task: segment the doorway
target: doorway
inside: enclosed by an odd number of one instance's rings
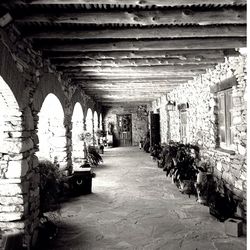
[[[132,146],[132,118],[131,114],[124,114],[122,115],[117,115],[117,119],[118,137],[118,145],[123,147]]]
[[[161,140],[160,137],[160,114],[158,113],[150,113],[150,148],[153,149],[151,148],[155,145],[159,145]]]

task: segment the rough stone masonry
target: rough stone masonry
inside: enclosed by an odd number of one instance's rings
[[[177,88],[153,103],[153,110],[156,111],[160,107],[161,136],[162,142],[166,142],[170,139],[176,141],[180,141],[180,121],[178,109],[168,112],[166,109],[166,104],[168,100],[175,101],[177,104],[188,103],[189,107],[187,110],[187,134],[188,142],[195,143],[199,141],[202,145],[201,155],[205,161],[209,161],[213,169],[213,172],[220,187],[224,183],[234,194],[236,199],[239,203],[240,215],[245,218],[246,216],[246,198],[247,176],[246,172],[247,166],[246,162],[247,132],[247,107],[246,56],[241,55],[237,57],[231,57],[225,58],[225,62],[217,65],[216,67],[207,71],[207,73],[197,77],[194,81],[191,81]],[[218,102],[216,93],[213,89],[220,83],[229,80],[236,80],[236,84],[232,88],[232,95],[233,107],[231,111],[232,117],[232,130],[234,135],[233,142],[233,150],[221,150],[218,138]]]

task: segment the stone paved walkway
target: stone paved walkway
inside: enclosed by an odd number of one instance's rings
[[[188,250],[241,250],[246,249],[246,237],[235,238],[227,236],[224,232],[224,224],[219,222],[209,214],[208,207],[199,205],[194,197],[181,194],[176,187],[161,169],[157,168],[156,163],[151,160],[149,155],[136,148],[113,148],[106,151],[104,155],[104,165],[95,169],[97,175],[93,182],[93,194],[77,197],[64,204],[62,208],[58,236],[50,242],[46,249],[67,250],[109,250],[113,249],[154,250],[158,249],[169,250],[175,250],[179,249]]]

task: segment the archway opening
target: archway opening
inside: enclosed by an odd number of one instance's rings
[[[102,115],[100,112],[99,119],[99,129],[102,130],[103,130],[103,122]]]
[[[67,164],[66,137],[66,133],[64,125],[64,112],[61,104],[59,100],[55,95],[50,93],[48,94],[43,103],[41,109],[39,113],[38,132],[39,142],[39,152],[37,152],[37,157],[38,155],[39,160],[48,160],[54,163],[59,164],[60,168],[64,168]]]
[[[84,143],[82,138],[84,131],[84,117],[82,108],[80,104],[80,103],[77,102],[74,107],[72,118],[72,158],[73,168],[76,168],[82,165],[83,164],[84,156]]]
[[[18,103],[12,91],[8,85],[0,75],[0,145],[2,145],[0,151],[0,159],[1,163],[0,174],[0,178],[6,178],[7,171],[8,167],[8,163],[11,159],[10,155],[15,154],[21,153],[22,150],[22,146],[20,138],[22,137],[22,112],[20,112]]]
[[[89,108],[88,107],[86,118],[86,126],[85,141],[87,145],[93,145],[93,114],[91,109]]]
[[[98,115],[96,111],[94,111],[94,119],[93,120],[94,124],[93,122],[94,130],[94,144],[98,144],[98,140],[97,133],[99,125],[98,122]]]
[[[11,148],[7,146],[9,145],[12,140],[10,139],[13,138],[13,133],[22,131],[22,125],[21,127],[22,120],[21,115],[22,117],[22,114],[19,110],[19,106],[15,97],[13,93],[8,85],[0,75],[0,142],[2,146],[0,152],[1,153],[13,153],[15,152],[11,152]]]
[[[25,154],[29,155],[29,151],[33,145],[31,140],[28,136],[23,134],[24,129],[23,126],[23,115],[19,108],[17,101],[12,91],[4,79],[0,75],[0,181],[0,188],[1,192],[0,195],[2,203],[1,204],[1,217],[0,221],[1,225],[1,232],[13,231],[17,232],[22,231],[19,225],[26,223],[28,226],[28,221],[24,222],[28,218],[23,215],[28,214],[27,208],[24,204],[28,204],[28,194],[23,192],[24,182],[27,182],[25,177],[28,169],[28,160],[23,158]],[[27,203],[23,202],[27,200]]]

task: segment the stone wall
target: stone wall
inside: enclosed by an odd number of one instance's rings
[[[138,114],[138,107],[122,107],[122,106],[118,108],[107,108],[104,112],[104,127],[107,132],[108,124],[111,123],[114,125],[114,140],[115,144],[118,138],[117,123],[117,119],[116,115],[123,114],[131,114],[132,116],[132,143],[133,147],[138,145],[140,140],[144,138],[146,133],[148,130],[148,118],[149,117]]]
[[[70,169],[71,165],[71,153],[72,147],[71,136],[72,124],[71,119],[75,103],[79,101],[82,106],[85,113],[89,107],[100,114],[102,108],[97,104],[79,88],[72,86],[67,79],[62,79],[60,72],[56,72],[54,68],[50,65],[48,61],[43,61],[39,54],[35,53],[29,44],[24,40],[20,41],[10,24],[7,33],[0,31],[0,75],[6,84],[6,88],[0,88],[0,104],[4,103],[8,106],[4,109],[8,111],[0,125],[3,130],[0,136],[0,227],[3,232],[20,232],[24,234],[23,241],[24,245],[29,249],[32,242],[36,242],[36,231],[39,221],[39,208],[40,204],[39,191],[39,186],[40,178],[37,167],[38,165],[38,159],[36,153],[39,149],[38,126],[40,109],[46,96],[50,93],[55,94],[61,102],[64,112],[64,121],[66,144],[67,164]],[[0,107],[1,117],[4,111]]]
[[[194,80],[184,84],[152,103],[152,107],[154,111],[160,108],[161,130],[161,135],[162,143],[170,140],[180,141],[180,123],[179,110],[175,107],[175,111],[166,111],[166,105],[168,100],[175,101],[177,106],[179,104],[188,103],[189,107],[187,110],[187,142],[194,143],[198,143],[202,149],[201,154],[207,160],[211,161],[214,170],[214,174],[217,178],[218,183],[224,183],[228,188],[234,192],[235,198],[241,202],[241,207],[243,214],[246,210],[246,140],[247,124],[246,120],[247,108],[246,68],[246,57],[242,55],[235,57],[226,58],[224,63],[219,64],[214,68],[207,71],[207,73],[198,77]],[[234,133],[233,146],[232,150],[224,150],[220,149],[218,134],[218,104],[216,94],[213,90],[218,83],[226,81],[233,78],[237,80],[237,85],[232,87],[233,108],[232,111],[232,129]]]

